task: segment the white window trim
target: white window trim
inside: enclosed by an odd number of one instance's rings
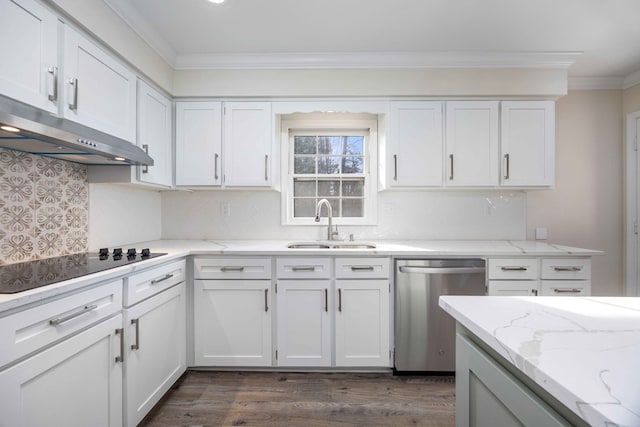
[[[295,119],[291,120],[282,120],[281,127],[281,219],[282,225],[308,225],[319,226],[312,218],[293,218],[293,181],[290,174],[293,170],[292,157],[290,151],[290,130],[312,129],[316,130],[327,129],[335,130],[340,129],[350,130],[361,129],[368,129],[369,135],[365,140],[365,154],[366,162],[365,175],[364,210],[365,214],[364,218],[338,217],[333,219],[334,225],[377,225],[377,179],[378,125],[376,120],[368,119]]]

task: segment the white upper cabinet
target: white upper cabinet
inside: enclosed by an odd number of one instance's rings
[[[222,182],[221,157],[222,151],[222,102],[195,102],[185,101],[176,103],[176,185],[187,186],[219,186]]]
[[[0,4],[0,47],[3,57],[0,61],[0,94],[43,109],[53,113],[58,113],[58,93],[57,89],[58,73],[58,18],[34,0],[3,0]]]
[[[271,186],[272,172],[272,131],[271,102],[226,102],[224,106],[224,182],[226,186],[236,186],[267,187]]]
[[[103,50],[97,45],[66,25],[64,31],[64,75],[63,94],[64,102],[62,112],[64,117],[90,127],[134,143],[136,135],[136,76],[120,62]]]
[[[387,182],[389,187],[435,187],[442,186],[443,180],[443,153],[442,116],[443,102],[412,101],[390,102],[389,138],[387,154]]]
[[[501,137],[502,159],[501,186],[550,186],[554,184],[555,154],[555,106],[553,101],[510,101],[501,103]]]
[[[447,164],[445,182],[448,187],[490,187],[499,185],[499,101],[455,101],[446,103],[446,160]]]
[[[173,132],[172,119],[172,102],[147,84],[139,79],[138,84],[138,118],[137,122],[138,132],[138,145],[146,151],[154,160],[154,166],[137,166],[137,179],[142,182],[167,186],[172,186],[172,136]]]

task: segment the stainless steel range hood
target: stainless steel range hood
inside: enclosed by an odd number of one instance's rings
[[[0,95],[0,126],[6,125],[19,129],[18,133],[0,130],[0,147],[61,159],[78,163],[96,165],[153,165],[153,159],[139,147],[127,141],[59,117],[50,113]]]

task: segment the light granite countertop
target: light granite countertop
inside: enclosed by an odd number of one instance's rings
[[[640,426],[640,298],[620,297],[587,297],[569,298],[547,297],[496,297],[442,296],[439,305],[471,332],[590,425],[595,426]]]
[[[154,252],[163,252],[167,255],[46,286],[14,294],[0,294],[0,312],[2,312],[90,285],[130,274],[175,259],[191,255],[282,256],[346,256],[387,256],[406,257],[433,256],[472,256],[477,257],[500,256],[508,257],[521,256],[587,256],[600,255],[601,251],[562,246],[534,241],[495,241],[473,240],[403,241],[366,241],[377,245],[375,249],[290,249],[286,247],[292,240],[157,240],[117,245],[123,248],[149,248]]]

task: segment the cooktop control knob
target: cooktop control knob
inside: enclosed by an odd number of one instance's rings
[[[99,258],[100,260],[104,260],[108,259],[109,255],[109,249],[107,248],[100,248],[99,251]]]
[[[122,248],[115,248],[113,251],[113,258],[114,260],[118,260],[122,259],[123,253],[123,252]]]
[[[127,259],[132,260],[130,259],[135,259],[137,255],[135,247],[127,250]]]
[[[150,257],[151,253],[149,248],[143,248],[141,252],[141,257],[142,259],[146,259]]]

